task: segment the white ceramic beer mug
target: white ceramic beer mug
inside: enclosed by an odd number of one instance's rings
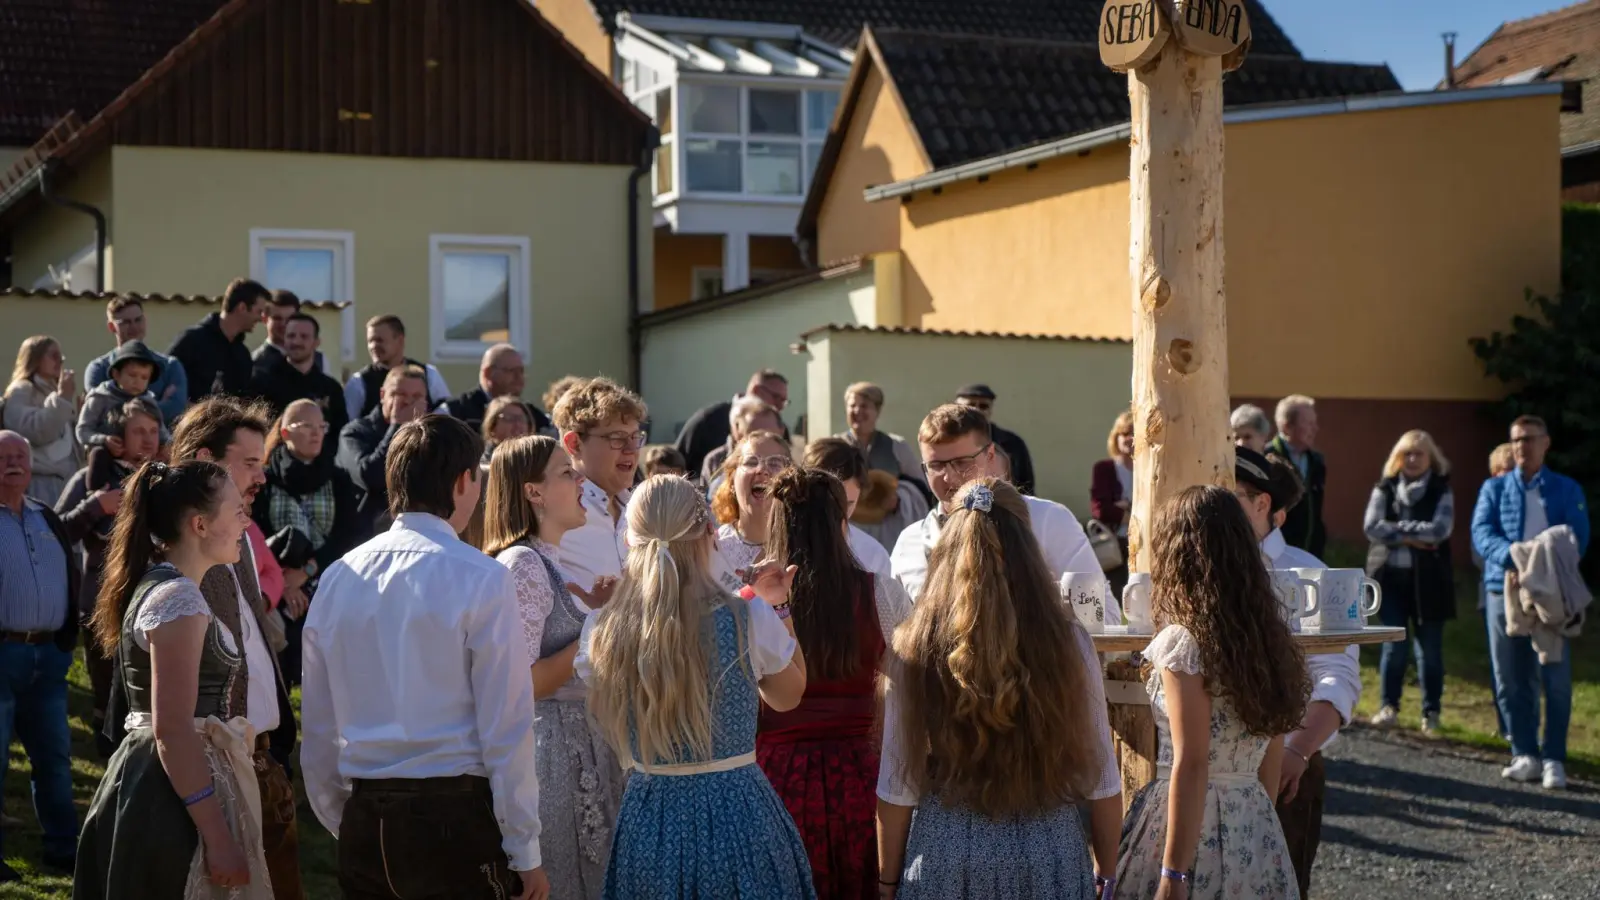
[[[1122,604],[1129,632],[1135,634],[1154,634],[1154,629],[1151,576],[1147,573],[1131,573],[1122,593]]]
[[[1321,606],[1320,591],[1316,583],[1300,574],[1298,570],[1270,570],[1270,574],[1274,592],[1278,597],[1280,612],[1293,632],[1301,632],[1303,620],[1316,614]]]
[[[1376,613],[1381,606],[1382,588],[1361,569],[1349,568],[1345,569],[1297,569],[1291,570],[1317,584],[1320,607],[1307,621],[1307,626],[1324,633],[1357,632],[1365,629],[1367,617]]]
[[[1099,572],[1068,572],[1062,576],[1059,586],[1061,597],[1073,612],[1082,626],[1091,634],[1104,633],[1106,624],[1120,625],[1120,613],[1115,621],[1111,620],[1110,586],[1104,575]]]

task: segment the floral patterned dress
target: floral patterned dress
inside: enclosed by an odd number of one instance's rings
[[[1258,772],[1270,740],[1249,734],[1228,700],[1213,697],[1209,749],[1209,780],[1190,893],[1191,900],[1251,899],[1282,900],[1301,896],[1273,801],[1259,781]],[[1171,766],[1174,761],[1172,733],[1160,670],[1203,675],[1199,644],[1185,627],[1170,624],[1153,639],[1144,654],[1154,668],[1147,682],[1159,738],[1157,777],[1135,801],[1125,822],[1118,867],[1117,900],[1145,900],[1155,895],[1160,882],[1166,839]]]
[[[589,900],[600,897],[615,824],[625,784],[625,774],[603,738],[591,728],[586,711],[586,688],[576,675],[551,696],[535,701],[535,760],[540,789],[541,853],[553,897]],[[532,544],[509,547],[496,557],[513,575],[529,658],[535,661],[559,653],[579,638],[585,617],[566,588],[554,545],[535,540]]]

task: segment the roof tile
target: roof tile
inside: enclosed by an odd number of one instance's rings
[[[1535,81],[1583,81],[1583,112],[1562,114],[1562,146],[1572,146],[1600,140],[1600,0],[1587,0],[1549,13],[1503,24],[1455,68],[1456,86],[1473,87],[1497,84],[1503,79],[1536,70]]]

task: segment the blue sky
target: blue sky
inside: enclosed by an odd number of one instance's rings
[[[1387,62],[1406,90],[1430,89],[1442,78],[1444,70],[1442,32],[1457,32],[1457,61],[1461,60],[1503,21],[1525,18],[1572,4],[1573,0],[1338,0],[1265,0],[1269,12],[1306,56],[1310,58],[1357,62]]]

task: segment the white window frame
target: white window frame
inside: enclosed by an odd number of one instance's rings
[[[527,358],[531,357],[532,306],[531,243],[527,236],[494,235],[435,234],[429,237],[430,362],[443,363],[479,360],[492,343],[481,341],[447,340],[443,302],[443,261],[445,254],[457,251],[481,253],[500,252],[512,258],[508,270],[511,282],[508,286],[508,318],[509,342]]]
[[[682,196],[736,198],[748,201],[800,204],[810,189],[816,162],[812,156],[820,156],[831,121],[820,123],[821,134],[811,134],[810,110],[806,94],[813,92],[842,93],[843,83],[799,78],[767,78],[734,80],[713,76],[674,79],[669,83],[641,93],[633,99],[639,103],[659,90],[672,90],[673,131],[672,140],[663,139],[664,159],[671,159],[673,192],[655,195],[658,203]],[[736,192],[712,191],[694,188],[687,183],[685,145],[688,140],[738,141],[740,148],[741,190]],[[753,193],[748,190],[748,148],[750,143],[800,145],[800,191],[794,194]],[[683,103],[684,87],[730,87],[738,90],[739,132],[719,133],[690,131],[686,108]],[[800,133],[796,135],[776,135],[750,132],[749,95],[751,90],[796,91],[799,95]]]
[[[355,241],[353,232],[326,230],[252,228],[249,233],[251,278],[260,281],[265,278],[265,257],[268,249],[298,249],[331,250],[335,261],[334,288],[336,295],[328,300],[345,304],[340,312],[341,332],[340,358],[344,363],[354,362],[356,355]]]

